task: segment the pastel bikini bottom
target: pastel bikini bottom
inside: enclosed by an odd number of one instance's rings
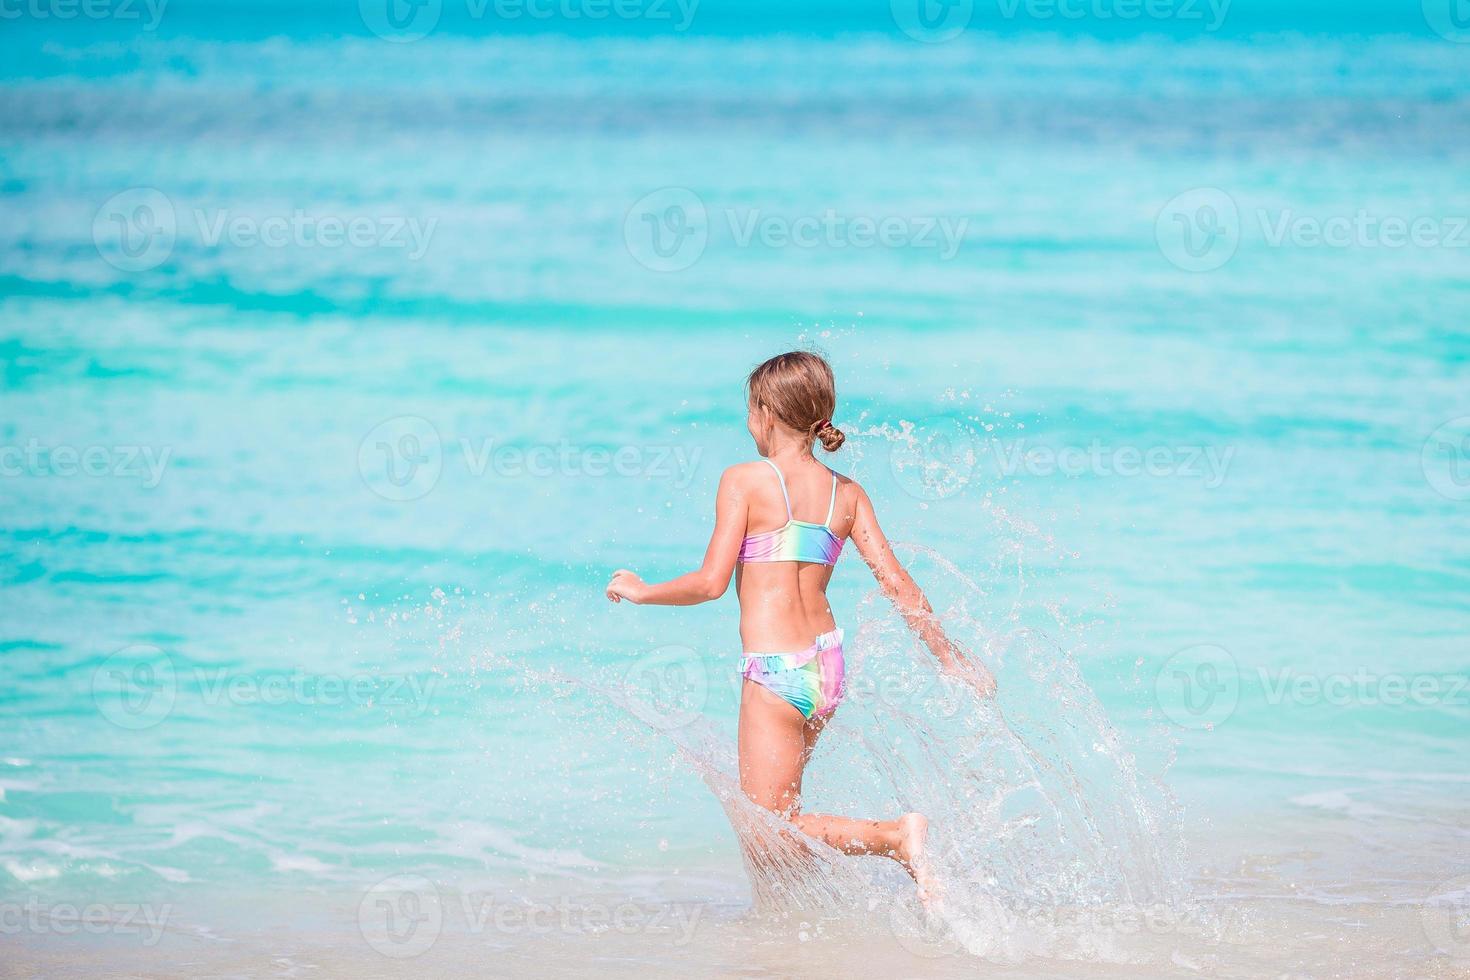
[[[842,646],[843,630],[837,629],[818,636],[812,646],[805,650],[793,653],[747,653],[742,657],[741,675],[762,686],[791,704],[807,719],[824,716],[836,709],[845,692],[845,670]]]

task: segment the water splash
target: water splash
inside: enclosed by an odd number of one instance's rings
[[[849,694],[820,740],[807,772],[803,810],[880,820],[919,810],[931,820],[930,853],[945,896],[931,911],[919,908],[912,883],[892,861],[844,855],[751,803],[740,790],[732,739],[690,706],[705,701],[711,672],[730,665],[660,654],[659,690],[651,691],[614,668],[591,679],[542,672],[529,683],[569,685],[618,707],[624,724],[671,748],[679,767],[700,777],[720,803],[739,839],[751,888],[753,918],[767,924],[875,920],[910,949],[926,953],[956,949],[1003,962],[1038,956],[1140,962],[1160,954],[1145,941],[1133,942],[1121,922],[1143,916],[1200,924],[1205,916],[1188,895],[1181,866],[1177,808],[1159,782],[1147,778],[1100,705],[1064,639],[1079,631],[1056,606],[1022,598],[1024,547],[1005,548],[979,581],[928,548],[903,547],[905,563],[920,569],[947,633],[995,673],[1000,693],[991,700],[944,676],[889,603],[876,590],[861,601],[848,641]],[[997,509],[990,515],[998,528],[1025,525]]]

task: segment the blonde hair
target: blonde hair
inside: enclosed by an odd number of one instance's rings
[[[830,421],[836,406],[835,379],[831,368],[825,359],[814,353],[794,351],[768,359],[751,372],[746,383],[749,402],[770,411],[779,422],[797,432],[819,440],[827,452],[836,452],[845,440],[845,434]]]

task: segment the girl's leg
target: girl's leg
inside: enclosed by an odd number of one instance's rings
[[[738,748],[741,788],[753,802],[784,817],[790,817],[798,809],[802,775],[808,751],[804,735],[805,720],[797,709],[759,684],[747,679],[743,681],[738,731]]]
[[[803,770],[826,719],[806,720],[794,706],[748,679],[743,682],[738,739],[741,788],[753,802],[788,819],[804,833],[846,853],[887,856],[899,862],[924,888],[927,876],[922,860],[927,821],[920,814],[908,814],[899,820],[873,821],[837,816],[799,813]]]

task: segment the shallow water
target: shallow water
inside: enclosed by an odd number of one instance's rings
[[[807,972],[1450,976],[1465,968],[1468,692],[1465,248],[1455,243],[1470,187],[1465,48],[1416,28],[1392,35],[1075,36],[1051,30],[972,33],[940,46],[872,32],[815,36],[722,29],[682,36],[437,34],[412,45],[251,26],[186,10],[151,36],[97,24],[9,35],[0,99],[0,360],[5,368],[0,863],[9,956],[52,973],[141,972],[266,973],[512,973]],[[733,598],[691,610],[610,608],[598,590],[615,566],[667,577],[697,561],[719,471],[751,456],[738,390],[748,366],[791,343],[820,345],[837,367],[848,444],[834,463],[864,483],[942,614],[1002,680],[997,710],[941,689],[849,556],[832,585],[857,685],[812,763],[809,806],[878,817],[927,808],[953,895],[946,915],[925,919],[897,868],[822,854],[757,909],[731,824],[747,818],[729,784],[737,644]],[[1382,219],[1429,220],[1433,244],[1383,245]],[[1377,222],[1342,246],[1313,240],[1310,231],[1365,211]],[[367,219],[369,245],[325,244],[315,236],[329,219]],[[1235,235],[1187,238],[1185,224],[1234,210]],[[863,245],[854,223],[897,220],[898,245]],[[651,238],[660,221],[704,212],[703,234]],[[173,241],[140,233],[143,214],[173,218]],[[67,932],[67,911],[86,907],[101,925]],[[286,244],[258,243],[275,218]]]

